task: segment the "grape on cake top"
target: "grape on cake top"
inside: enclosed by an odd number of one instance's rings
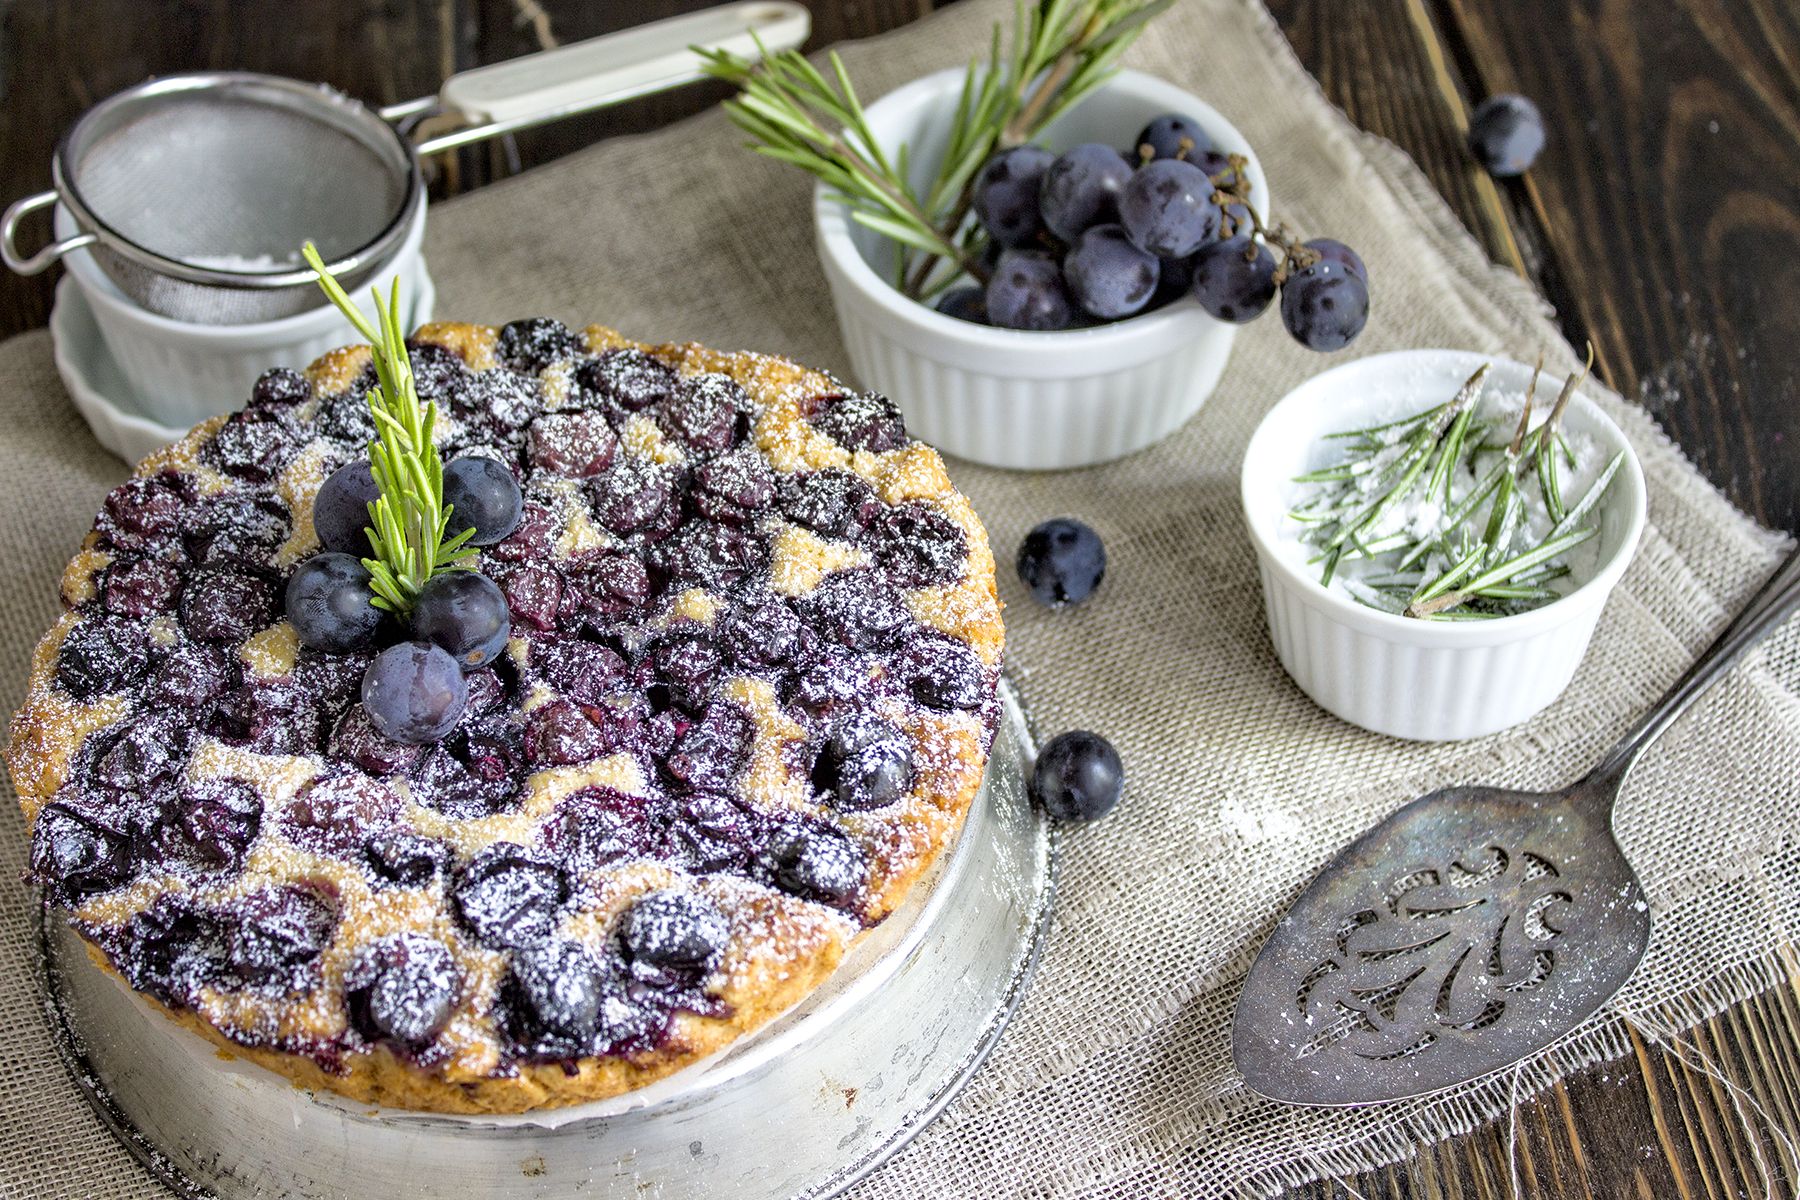
[[[408,343],[418,391],[444,414],[436,439],[470,520],[517,506],[513,530],[475,560],[504,601],[510,634],[498,654],[471,633],[466,705],[442,739],[398,740],[367,708],[369,664],[394,633],[340,653],[303,642],[282,610],[296,577],[333,585],[322,551],[355,515],[356,480],[314,508],[322,482],[364,455],[374,428],[363,398],[373,380],[366,347],[333,353],[305,372],[269,371],[244,412],[203,427],[112,493],[62,585],[68,610],[41,646],[8,757],[33,831],[32,874],[122,979],[204,1034],[301,1082],[380,1102],[447,1110],[514,1110],[616,1094],[684,1065],[789,1007],[827,976],[857,933],[889,912],[961,826],[994,731],[1001,633],[986,534],[930,449],[908,439],[894,405],[776,359],[631,344],[609,332],[532,319],[499,329],[427,326]]]

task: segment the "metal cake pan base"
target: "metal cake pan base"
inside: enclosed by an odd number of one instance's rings
[[[1028,802],[1023,782],[1030,741],[1017,706],[1004,688],[1005,710],[981,792],[933,887],[922,889],[854,949],[837,975],[799,1007],[725,1052],[627,1097],[518,1117],[462,1117],[369,1108],[332,1095],[309,1093],[254,1065],[226,1060],[97,968],[59,915],[43,922],[47,1009],[72,1073],[108,1125],[147,1167],[184,1196],[384,1199],[477,1196],[537,1200],[568,1196],[707,1197],[761,1200],[833,1196],[898,1152],[957,1094],[990,1051],[1027,986],[1048,921],[1054,878],[1055,833]]]

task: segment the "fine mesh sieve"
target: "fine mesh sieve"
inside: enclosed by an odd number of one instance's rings
[[[180,321],[216,325],[269,321],[320,307],[320,292],[297,250],[309,238],[346,289],[354,289],[384,271],[414,222],[424,220],[419,157],[699,79],[698,47],[748,55],[800,45],[810,28],[807,11],[789,0],[741,1],[463,73],[446,81],[439,95],[375,111],[327,87],[245,72],[194,73],[150,80],[102,101],[82,117],[63,140],[53,162],[54,190],[16,201],[0,220],[0,259],[16,272],[33,275],[70,251],[87,249],[124,294],[148,311]],[[23,216],[61,201],[80,231],[27,257],[15,248],[16,229]],[[455,115],[462,126],[414,147],[388,122],[437,110]]]
[[[310,238],[347,287],[358,287],[389,260],[402,240],[422,182],[411,150],[392,127],[362,105],[321,86],[247,73],[211,73],[155,80],[110,97],[83,117],[61,145],[53,168],[58,190],[79,226],[96,234],[92,254],[122,291],[146,309],[170,318],[207,324],[232,324],[270,320],[316,307],[320,300],[311,272],[299,261],[298,247]]]

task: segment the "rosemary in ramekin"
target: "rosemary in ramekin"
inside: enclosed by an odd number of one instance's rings
[[[1525,612],[1560,597],[1557,583],[1569,575],[1568,553],[1598,535],[1596,508],[1623,462],[1623,452],[1614,455],[1574,504],[1563,498],[1564,475],[1576,470],[1579,459],[1562,427],[1562,416],[1588,368],[1569,376],[1545,420],[1531,424],[1541,360],[1508,439],[1489,441],[1495,432],[1505,436],[1501,416],[1482,413],[1485,364],[1447,402],[1410,417],[1326,436],[1346,449],[1342,462],[1297,477],[1297,482],[1318,488],[1288,515],[1303,525],[1300,540],[1316,549],[1310,562],[1321,565],[1321,583],[1338,582],[1354,599],[1378,610],[1417,619],[1450,620],[1488,619]]]

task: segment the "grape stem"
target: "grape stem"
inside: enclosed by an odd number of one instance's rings
[[[1243,155],[1233,154],[1228,156],[1229,167],[1210,178],[1214,188],[1213,200],[1223,211],[1223,220],[1230,223],[1236,220],[1229,210],[1233,204],[1239,205],[1248,215],[1254,237],[1280,252],[1281,258],[1273,279],[1278,287],[1294,273],[1318,262],[1322,256],[1279,224],[1272,227],[1265,224],[1250,198],[1252,187],[1247,171],[1248,161]],[[1234,236],[1239,232],[1235,224],[1224,236]],[[1254,257],[1254,245],[1247,250],[1247,257]]]

